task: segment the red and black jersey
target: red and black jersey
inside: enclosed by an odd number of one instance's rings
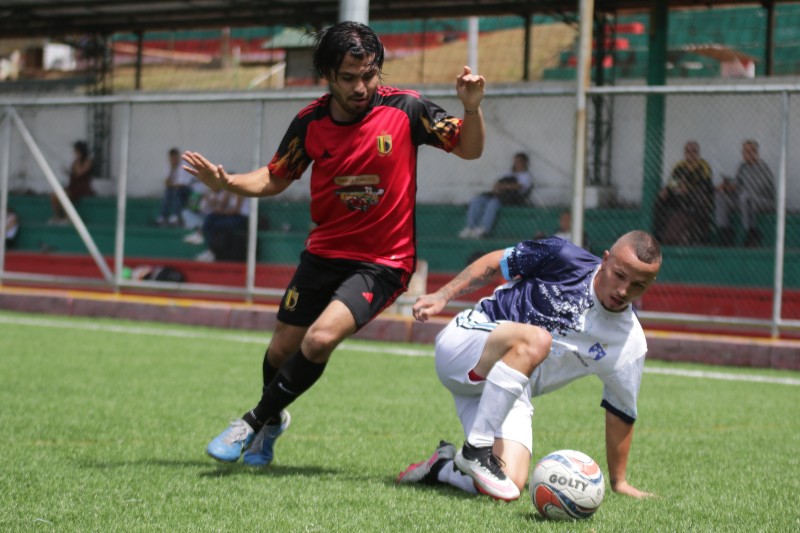
[[[420,145],[427,144],[449,152],[457,145],[462,120],[447,114],[444,110],[415,91],[381,86],[377,89],[370,108],[361,119],[353,123],[336,123],[329,114],[329,93],[305,108],[295,117],[268,167],[271,177],[298,179],[313,161],[310,187],[311,193],[311,218],[317,225],[308,236],[306,247],[308,251],[320,256],[378,263],[412,272],[416,259],[414,216],[416,193],[417,150]]]

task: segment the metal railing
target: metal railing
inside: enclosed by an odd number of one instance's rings
[[[59,199],[103,277],[101,281],[5,271],[6,246],[0,241],[0,280],[71,285],[78,283],[100,284],[113,290],[138,289],[239,295],[248,302],[257,297],[281,297],[285,287],[256,286],[258,200],[250,199],[245,284],[239,287],[192,283],[170,283],[123,279],[126,219],[132,161],[141,159],[141,153],[132,154],[132,144],[145,133],[134,128],[133,113],[149,106],[197,105],[208,111],[204,120],[199,118],[185,129],[196,130],[195,123],[211,130],[230,105],[247,104],[246,114],[252,118],[252,126],[230,142],[239,146],[252,142],[248,166],[255,169],[265,163],[264,145],[275,145],[276,136],[284,132],[265,127],[286,103],[307,102],[319,96],[317,91],[248,94],[142,95],[91,97],[24,98],[0,99],[0,229],[4,235],[9,193],[12,131],[17,131],[51,189]],[[800,205],[800,190],[788,188],[792,156],[788,146],[793,115],[791,95],[800,93],[800,85],[729,85],[725,86],[595,87],[586,89],[586,96],[625,100],[624,110],[611,120],[630,148],[617,154],[616,160],[642,160],[641,180],[631,166],[616,162],[627,171],[612,174],[610,185],[626,195],[616,205],[637,210],[645,224],[649,220],[650,200],[646,191],[658,186],[668,167],[661,158],[653,164],[646,155],[653,142],[664,158],[668,147],[685,141],[683,128],[701,136],[715,125],[692,128],[692,111],[680,109],[688,102],[694,107],[708,107],[691,99],[707,99],[720,109],[719,128],[742,129],[735,137],[766,136],[774,141],[770,147],[772,160],[777,160],[775,215],[772,284],[764,288],[771,292],[771,317],[757,318],[711,314],[644,310],[639,314],[646,320],[667,323],[749,326],[768,329],[775,336],[783,330],[800,328],[800,320],[784,316],[783,309],[788,298],[798,297],[786,292],[787,256],[787,232],[800,232],[800,228],[787,228],[790,194],[793,205]],[[116,210],[113,270],[108,267],[89,230],[71,204],[36,138],[37,130],[29,127],[19,110],[42,110],[68,106],[88,106],[94,104],[114,105],[114,153],[116,157]],[[548,98],[555,102],[573,101],[577,92],[570,87],[502,87],[487,93],[486,103],[490,142],[493,131],[523,139],[535,136],[536,130],[570,122],[574,119],[551,109],[539,109],[535,104]],[[628,108],[644,109],[647,98],[677,98],[675,112],[667,115],[666,123],[650,124],[644,111],[625,116]],[[558,135],[562,152],[551,156],[551,165],[571,175],[576,157],[574,132],[566,128]],[[780,118],[755,131],[745,131],[753,122],[727,111],[742,108],[741,102],[758,105]],[[521,114],[527,117],[511,135],[491,116],[506,117]],[[457,103],[453,89],[432,89],[424,92],[429,97]],[[420,157],[420,173],[441,165],[438,153]],[[719,166],[730,166],[731,159],[722,147],[715,148]],[[579,201],[572,205],[575,220],[584,221],[585,205]],[[425,202],[459,202],[463,199],[425,197]],[[583,235],[587,228],[583,225],[572,228],[573,235]],[[398,303],[408,306],[414,298],[403,297]],[[481,172],[493,167],[491,162],[484,162]],[[472,305],[466,302],[453,302],[454,307]],[[642,127],[645,135],[636,136]],[[678,128],[669,123],[678,120]]]

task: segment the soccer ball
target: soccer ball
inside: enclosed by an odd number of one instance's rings
[[[559,450],[546,455],[536,465],[530,479],[529,489],[534,506],[543,517],[555,519],[583,519],[592,516],[602,502],[605,490],[604,477],[600,468],[594,460],[582,452],[571,450]]]

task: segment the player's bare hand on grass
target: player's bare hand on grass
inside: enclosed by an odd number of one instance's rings
[[[472,74],[471,67],[464,66],[463,72],[457,77],[456,89],[458,97],[462,102],[465,109],[474,110],[478,108],[484,96],[485,86],[485,79],[482,75]]]
[[[612,484],[612,490],[617,493],[623,495],[628,496],[639,499],[643,499],[647,498],[656,497],[655,494],[639,490],[631,485],[627,481],[623,481]]]
[[[217,191],[231,183],[231,175],[226,172],[222,165],[216,165],[212,163],[199,153],[187,151],[183,154],[182,159],[190,166],[184,165],[183,168],[202,182],[214,191]]]
[[[412,313],[415,319],[421,322],[425,322],[431,317],[441,312],[447,304],[447,299],[438,295],[438,293],[420,295],[412,308]]]

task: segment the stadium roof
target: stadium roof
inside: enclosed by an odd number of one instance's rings
[[[72,34],[94,33],[107,34],[126,32],[222,27],[269,26],[282,25],[293,26],[308,25],[319,27],[338,21],[340,0],[3,0],[0,4],[0,34],[2,38],[25,37],[54,37]],[[580,0],[369,0],[369,20],[429,19],[474,16],[520,15],[576,12]],[[786,2],[790,0],[701,0],[666,0],[670,8],[687,7],[706,8],[710,6],[739,4],[760,5]],[[650,8],[654,0],[595,0],[595,11],[645,10]]]

